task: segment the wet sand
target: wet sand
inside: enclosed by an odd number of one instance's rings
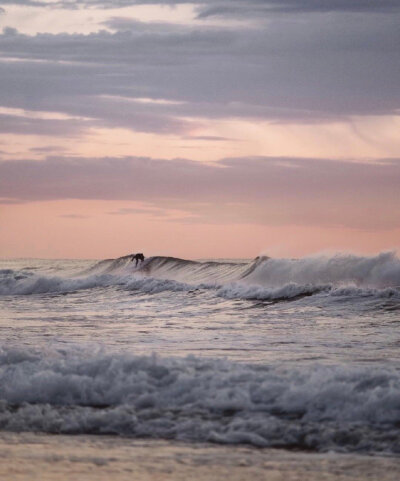
[[[209,444],[187,444],[167,441],[137,440],[108,436],[75,436],[22,433],[0,433],[0,480],[5,481],[37,480],[44,481],[68,480],[159,481],[187,481],[191,480],[208,481],[233,481],[264,480],[275,481],[302,480],[306,481],[361,480],[398,481],[400,477],[400,459],[392,457],[332,454],[313,454],[270,449],[259,449],[243,446],[224,446]]]

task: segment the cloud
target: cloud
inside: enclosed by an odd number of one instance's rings
[[[41,147],[35,147],[28,149],[32,152],[39,153],[47,153],[64,152],[68,150],[67,148],[60,146],[45,146]]]
[[[193,28],[189,25],[169,23],[165,22],[144,22],[131,17],[113,16],[101,24],[113,30],[124,31],[128,30],[137,32],[155,34],[166,33],[189,32]]]
[[[23,6],[42,7],[51,7],[52,3],[51,2],[31,0],[0,0],[0,4],[3,5],[14,5]],[[68,2],[64,2],[62,3],[66,3]]]
[[[229,141],[236,141],[235,139],[219,136],[186,136],[188,137],[184,137],[188,140],[194,140],[199,141],[197,140],[210,141],[220,142]]]
[[[64,199],[94,199],[144,202],[153,210],[177,209],[184,210],[191,216],[186,222],[197,222],[324,225],[371,229],[388,229],[400,226],[400,212],[396,207],[398,203],[398,187],[400,180],[400,160],[381,161],[370,164],[319,159],[259,158],[232,158],[209,164],[185,160],[169,160],[134,157],[130,158],[78,158],[52,157],[45,161],[35,162],[28,160],[0,162],[0,196],[27,202]],[[113,211],[113,215],[122,215],[136,212],[123,210]]]
[[[0,133],[5,133],[23,135],[37,135],[54,136],[71,137],[79,135],[95,125],[91,122],[82,120],[70,119],[61,120],[57,119],[42,119],[25,117],[10,115],[0,114]]]
[[[5,5],[18,5],[35,6],[53,8],[55,7],[68,9],[75,8],[95,7],[109,9],[122,8],[135,5],[150,5],[173,6],[191,3],[215,12],[209,14],[225,14],[239,10],[250,12],[254,10],[271,14],[276,13],[306,13],[339,11],[350,12],[388,12],[399,11],[399,0],[317,0],[199,0],[192,2],[188,0],[68,0],[60,0],[55,2],[51,2],[31,0],[0,0],[0,4]]]
[[[107,212],[107,214],[112,215],[117,215],[117,216],[121,215],[125,216],[126,215],[131,215],[144,214],[148,216],[154,217],[158,217],[158,218],[167,216],[168,212],[164,209],[160,209],[149,207],[147,208],[121,208],[114,211]]]
[[[253,21],[233,26],[192,24],[178,25],[159,22],[142,22],[113,14],[104,24],[115,31],[102,31],[92,34],[52,34],[24,35],[9,26],[0,37],[0,75],[2,87],[0,91],[0,106],[40,111],[59,112],[78,118],[53,121],[0,116],[0,132],[65,137],[81,137],[96,128],[121,128],[164,135],[175,135],[185,138],[196,135],[195,129],[207,127],[207,119],[243,119],[281,123],[316,123],[342,121],[350,116],[398,115],[400,104],[400,70],[398,48],[400,43],[399,16],[394,10],[399,2],[331,1],[292,0],[284,1],[233,0],[195,3],[200,8],[222,8],[241,9],[244,20],[252,18],[254,8],[277,13],[268,23],[262,25]],[[173,5],[181,2],[91,2],[85,4],[100,7],[146,4]],[[137,100],[144,97],[159,101],[152,103],[142,103]],[[331,10],[329,14],[314,14],[318,10]],[[83,1],[67,5],[85,5]],[[348,16],[348,9],[357,13]],[[382,15],[390,10],[392,15]]]
[[[398,50],[400,36],[398,15],[378,15],[371,3],[368,15],[361,13],[356,17],[338,13],[321,16],[278,17],[267,27],[253,24],[231,27],[189,26],[135,21],[125,18],[110,18],[106,24],[115,28],[115,32],[100,31],[94,34],[40,34],[29,37],[9,28],[0,37],[2,88],[0,92],[0,105],[31,110],[54,111],[94,119],[90,122],[77,122],[65,125],[66,131],[85,132],[89,124],[94,127],[122,127],[138,131],[166,134],[189,135],[193,126],[188,119],[227,118],[263,119],[278,122],[326,122],[352,115],[396,115],[400,104],[400,74]],[[14,119],[9,119],[11,130],[43,133],[61,130],[55,125],[33,120],[29,126]],[[144,104],[134,100],[142,97],[172,101],[167,103]],[[296,8],[310,9],[313,2],[303,1]],[[238,2],[234,5],[265,5],[257,1]],[[368,4],[358,3],[358,10],[367,10]],[[285,2],[286,8],[295,8],[296,2]],[[336,9],[345,8],[344,3],[336,2]],[[391,4],[383,2],[387,10]]]
[[[322,13],[340,12],[367,13],[392,13],[400,11],[400,6],[398,0],[384,0],[377,2],[372,0],[274,0],[212,0],[198,2],[198,18],[206,18],[215,16],[234,17],[260,17],[271,16],[275,14],[299,14]]]

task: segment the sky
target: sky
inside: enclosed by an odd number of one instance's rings
[[[0,257],[79,258],[117,257],[133,252],[191,258],[251,258],[261,254],[289,257],[346,251],[368,254],[389,250],[400,251],[400,0],[198,0],[197,4],[179,0],[0,0]]]

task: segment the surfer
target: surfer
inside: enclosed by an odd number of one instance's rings
[[[132,256],[132,263],[135,259],[136,263],[135,266],[136,268],[139,262],[143,262],[145,258],[143,254],[144,253],[139,253]]]

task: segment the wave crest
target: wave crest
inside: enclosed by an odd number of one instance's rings
[[[227,298],[258,299],[272,300],[289,299],[316,294],[323,292],[334,296],[349,295],[362,297],[374,295],[381,297],[400,297],[400,260],[391,252],[369,257],[346,255],[308,257],[300,259],[275,259],[261,256],[253,261],[229,262],[214,261],[200,262],[167,257],[150,257],[137,267],[131,262],[131,256],[101,261],[76,275],[60,276],[51,275],[27,269],[18,271],[7,269],[0,270],[0,295],[36,294],[66,292],[99,287],[121,286],[129,290],[140,290],[146,293],[155,293],[167,290],[176,291],[188,291],[194,288],[203,289],[216,289],[219,296]]]
[[[280,286],[291,283],[319,285],[330,285],[338,287],[345,285],[353,285],[359,287],[382,288],[400,286],[400,261],[392,251],[369,257],[340,254],[333,256],[315,256],[298,259],[275,259],[271,258],[259,264],[246,278],[247,282],[265,286]]]

